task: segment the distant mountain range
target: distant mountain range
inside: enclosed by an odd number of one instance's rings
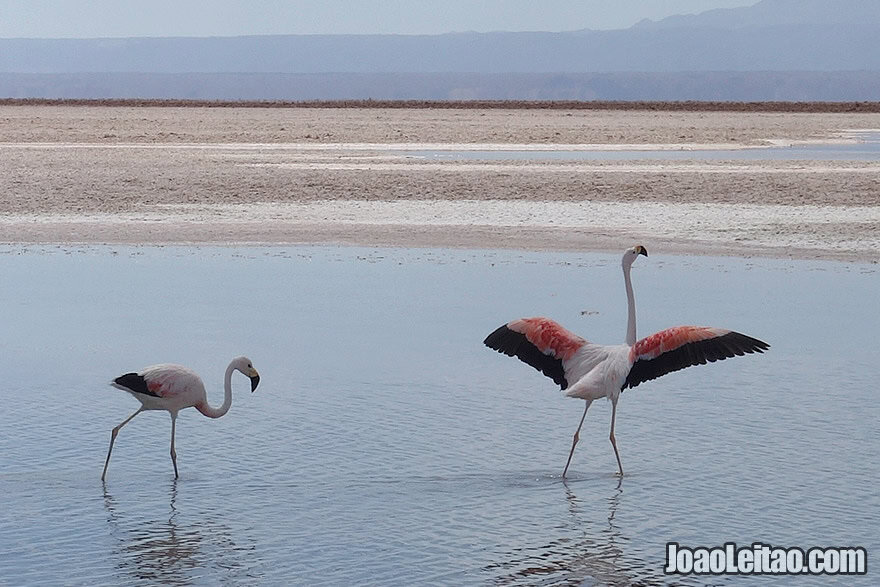
[[[0,97],[116,97],[222,99],[540,99],[683,100],[880,100],[880,0],[763,0],[750,7],[712,10],[695,15],[678,15],[658,21],[643,21],[627,29],[606,31],[454,33],[439,35],[284,35],[198,38],[0,39]]]

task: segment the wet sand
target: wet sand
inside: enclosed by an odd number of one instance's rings
[[[760,148],[776,145],[856,140],[849,130],[880,128],[880,114],[499,109],[255,108],[44,106],[4,106],[0,106],[0,241],[11,243],[324,243],[558,250],[618,250],[637,241],[657,251],[693,254],[751,255],[877,261],[880,239],[880,165],[866,161],[702,160],[501,160],[424,158],[413,152],[444,149],[505,150],[513,148],[542,150]]]

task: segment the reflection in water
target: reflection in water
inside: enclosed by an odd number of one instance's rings
[[[578,497],[567,483],[563,481],[569,514],[567,520],[557,528],[564,534],[559,538],[538,546],[528,546],[514,549],[508,553],[510,559],[504,562],[489,565],[484,569],[494,574],[493,581],[497,585],[538,584],[569,585],[592,584],[629,586],[659,584],[663,582],[663,576],[655,566],[624,550],[630,539],[623,535],[614,520],[624,492],[621,478],[612,494],[605,500],[608,508],[604,523],[590,519],[599,512],[583,510],[583,506],[595,503],[595,499],[584,502]]]
[[[253,551],[253,546],[242,548],[234,543],[229,529],[213,520],[202,512],[198,512],[198,519],[190,524],[191,517],[177,510],[178,483],[176,479],[170,484],[168,509],[154,518],[139,517],[137,513],[126,513],[104,485],[104,501],[110,533],[120,542],[114,553],[118,559],[117,564],[120,574],[136,582],[151,584],[176,585],[189,584],[195,579],[211,578],[213,574],[221,581],[241,575],[239,579],[247,577],[246,568],[239,556],[244,551]]]

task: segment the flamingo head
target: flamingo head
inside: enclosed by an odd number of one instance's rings
[[[233,360],[233,367],[251,379],[251,387],[252,393],[256,389],[259,383],[260,379],[259,373],[257,371],[253,366],[252,361],[245,356],[241,356]]]
[[[628,249],[624,253],[623,257],[622,262],[624,266],[631,266],[632,264],[639,255],[643,255],[647,257],[648,255],[647,249],[641,245],[637,245],[633,247]]]

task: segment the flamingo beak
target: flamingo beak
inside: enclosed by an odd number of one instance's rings
[[[648,253],[646,248],[642,246],[638,246],[638,253],[647,257],[648,255]]]
[[[260,381],[260,377],[255,370],[254,375],[250,376],[252,393],[255,391]]]

